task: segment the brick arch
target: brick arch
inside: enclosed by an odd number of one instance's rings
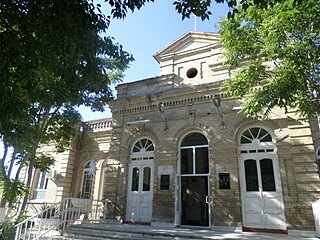
[[[179,129],[174,135],[174,139],[176,139],[176,144],[179,145],[182,140],[188,133],[195,132],[199,132],[203,134],[207,139],[208,141],[208,145],[211,145],[212,139],[214,138],[213,129],[210,127],[206,125],[197,123],[198,124],[192,125],[186,125]]]
[[[131,136],[127,139],[125,143],[127,147],[127,150],[129,150],[128,154],[130,154],[131,147],[140,139],[143,138],[147,138],[151,140],[154,143],[155,147],[155,151],[160,142],[159,138],[157,136],[151,129],[145,127],[142,129],[134,129],[136,130],[132,132]]]
[[[281,129],[281,126],[277,123],[276,122],[271,120],[265,121],[260,121],[256,119],[250,118],[244,118],[244,119],[238,122],[237,123],[232,129],[231,131],[231,135],[235,141],[236,142],[243,130],[252,126],[258,125],[262,127],[264,126],[268,128],[273,131],[274,137],[275,137],[275,141],[278,142],[278,140],[282,139],[284,137],[278,135],[275,130],[277,129]]]

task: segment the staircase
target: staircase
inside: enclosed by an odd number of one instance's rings
[[[78,225],[85,222],[90,223],[106,222],[108,215],[108,208],[110,204],[110,200],[95,200],[89,199],[67,198],[60,202],[49,206],[43,210],[21,222],[15,226],[16,229],[15,240],[22,240],[51,239],[63,232],[66,226]]]
[[[139,225],[112,223],[114,224],[98,223],[84,223],[86,224],[73,225],[69,225],[64,231],[62,236],[52,237],[53,240],[106,240],[197,240],[237,240],[241,239],[252,240],[307,240],[316,239],[310,236],[278,234],[257,232],[244,232],[240,229],[235,228],[234,230],[216,227],[216,230],[199,228],[184,228],[169,226],[161,226]]]
[[[73,225],[66,228],[62,236],[53,238],[51,239],[68,239],[91,240],[95,239],[118,240],[180,240],[203,239],[221,239],[216,237],[212,238],[213,231],[209,230],[183,229],[172,228],[162,227],[154,227],[141,225],[119,224],[82,224],[80,225]]]

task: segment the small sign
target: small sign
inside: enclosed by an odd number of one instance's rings
[[[219,188],[222,189],[230,189],[230,174],[228,173],[219,173]]]
[[[160,180],[160,189],[163,190],[168,190],[170,185],[170,175],[161,175]]]

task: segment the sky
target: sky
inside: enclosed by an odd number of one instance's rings
[[[154,54],[165,47],[179,37],[190,31],[194,31],[196,25],[196,31],[205,32],[216,32],[216,23],[220,20],[220,16],[225,16],[229,10],[225,4],[218,4],[213,1],[211,8],[212,15],[209,20],[201,21],[201,19],[192,17],[182,21],[181,15],[176,12],[173,1],[167,0],[155,0],[155,3],[148,3],[140,9],[132,13],[129,12],[124,20],[112,19],[106,35],[113,36],[116,42],[120,43],[126,51],[133,55],[135,59],[131,64],[128,70],[126,70],[124,79],[122,83],[132,82],[159,75],[159,67],[156,61],[153,57]],[[111,117],[110,109],[106,106],[106,111],[102,112],[92,112],[90,108],[80,107],[79,110],[84,121],[108,117]],[[107,15],[110,11],[109,6],[105,3],[101,3],[103,12]],[[116,90],[114,94],[116,97]]]

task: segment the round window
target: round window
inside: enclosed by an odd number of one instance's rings
[[[196,77],[196,76],[198,72],[199,71],[195,68],[190,68],[187,72],[186,74],[188,78],[192,78]]]

